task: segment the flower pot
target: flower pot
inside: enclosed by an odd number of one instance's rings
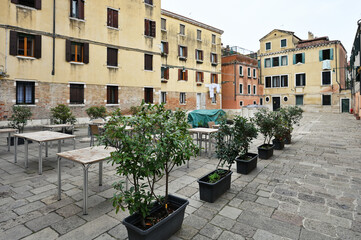
[[[276,150],[282,150],[284,148],[284,144],[285,144],[283,140],[275,139],[273,139],[273,143],[275,151]]]
[[[264,159],[268,159],[273,156],[273,152],[274,146],[269,144],[264,144],[260,146],[259,145],[258,150],[259,158]]]
[[[291,144],[291,134],[287,135],[286,135],[284,140],[284,144]]]
[[[197,180],[199,184],[200,199],[204,201],[212,203],[230,188],[232,171],[229,171],[226,176],[225,176],[218,181],[214,183],[209,183],[208,180],[208,176],[212,174],[218,170],[215,170],[210,173],[204,176]],[[223,170],[226,171],[228,170]]]
[[[247,153],[247,155],[248,159],[244,159],[238,158],[235,159],[237,168],[237,173],[246,174],[250,173],[251,171],[257,167],[257,164],[258,154],[252,153]]]
[[[183,222],[185,210],[186,207],[189,203],[189,201],[172,195],[168,195],[168,199],[169,203],[178,207],[175,211],[165,218],[160,221],[156,224],[148,229],[143,230],[135,226],[136,224],[140,222],[140,218],[139,214],[134,214],[124,219],[122,223],[124,224],[127,229],[128,235],[128,240],[164,240],[168,239],[181,228]],[[157,204],[151,210],[152,213],[157,211],[163,207]]]
[[[18,145],[24,145],[25,141],[23,138],[18,138]],[[11,136],[10,139],[10,146],[14,146],[15,138],[16,137]],[[32,141],[30,140],[28,140],[28,143],[32,143]],[[7,138],[7,143],[9,142],[9,138]]]

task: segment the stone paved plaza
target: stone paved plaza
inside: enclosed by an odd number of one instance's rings
[[[190,202],[186,209],[186,214],[182,228],[172,239],[295,239],[361,239],[361,122],[349,114],[305,113],[300,126],[295,129],[291,145],[286,145],[284,150],[276,152],[270,160],[259,160],[257,169],[248,175],[237,174],[234,167],[231,189],[214,203],[207,203],[199,200],[199,196],[197,179],[215,168],[218,159],[204,156],[191,160],[189,168],[182,166],[171,173],[170,191],[178,196],[188,198]],[[114,192],[111,186],[113,182],[120,179],[115,174],[115,167],[104,163],[103,186],[98,186],[98,165],[91,166],[89,177],[89,203],[88,215],[82,215],[82,196],[83,174],[81,166],[63,160],[62,179],[62,201],[57,201],[56,143],[52,146],[48,157],[43,160],[43,175],[38,175],[38,144],[29,144],[29,169],[24,169],[24,146],[19,146],[18,163],[14,164],[14,148],[7,152],[5,135],[0,135],[0,239],[92,239],[127,239],[126,229],[120,221],[129,214],[125,212],[115,213],[110,200]],[[88,147],[88,142],[79,142],[87,133],[85,128],[76,130],[77,140],[77,148]],[[261,136],[252,143],[251,152],[256,151],[256,146],[261,144]],[[66,141],[62,150],[72,150],[72,141]]]

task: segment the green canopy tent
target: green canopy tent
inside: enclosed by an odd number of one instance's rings
[[[217,124],[219,124],[222,117],[226,115],[225,111],[224,111],[220,109],[216,109],[214,110],[195,110],[189,113],[188,116],[188,123],[192,124],[192,127],[208,127],[208,122],[214,122]]]

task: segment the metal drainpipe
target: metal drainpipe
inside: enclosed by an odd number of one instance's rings
[[[5,52],[4,50],[5,54],[5,61],[4,72],[7,73],[7,57],[8,41],[8,34],[9,30],[5,28]]]
[[[336,62],[336,82],[338,83],[339,87],[339,92],[340,94],[342,90],[342,86],[340,82],[339,84],[338,77],[338,72],[339,74],[338,67],[338,63],[337,58],[338,60],[337,55],[338,57],[337,52],[337,42],[335,45],[335,56],[336,60],[335,58]]]
[[[53,35],[52,33],[53,41],[53,51],[52,68],[52,73],[50,74],[55,75],[55,23],[56,25],[55,17],[56,1],[57,0],[53,0]]]

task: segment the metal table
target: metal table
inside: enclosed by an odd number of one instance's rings
[[[74,125],[68,124],[54,124],[52,125],[44,125],[41,127],[44,129],[42,130],[47,129],[51,131],[55,130],[53,129],[57,129],[61,128],[63,133],[65,133],[65,129],[67,128],[71,128],[72,132],[73,135],[74,131]]]
[[[103,185],[102,184],[102,169],[103,161],[109,159],[112,151],[113,153],[116,149],[112,147],[105,148],[105,146],[94,146],[96,147],[91,147],[70,151],[59,153],[57,153],[58,157],[57,159],[58,163],[58,200],[61,200],[61,159],[63,158],[75,162],[80,163],[82,166],[84,174],[83,197],[83,215],[87,215],[88,186],[88,170],[91,165],[95,163],[99,163],[99,186]]]
[[[28,168],[28,140],[31,140],[39,143],[39,174],[42,174],[42,147],[45,142],[46,148],[46,158],[48,155],[48,142],[54,141],[58,140],[58,152],[61,152],[61,140],[69,139],[73,139],[73,145],[75,150],[75,135],[72,135],[61,133],[49,131],[38,131],[40,132],[35,132],[19,134],[14,134],[15,139],[15,151],[14,158],[15,164],[17,161],[17,139],[20,138],[24,138],[25,142],[25,168]]]
[[[0,134],[7,133],[8,133],[8,151],[10,151],[10,143],[11,133],[18,133],[18,130],[16,129],[10,128],[6,128],[4,129],[0,129]],[[15,143],[14,144],[15,146]]]
[[[219,131],[219,129],[207,128],[191,128],[193,129],[188,129],[189,132],[197,134],[197,142],[199,143],[199,147],[201,151],[203,139],[203,134],[205,137],[205,153],[207,153],[207,142],[208,140],[209,150],[209,157],[211,157],[211,140],[210,142],[211,134],[212,134]]]

